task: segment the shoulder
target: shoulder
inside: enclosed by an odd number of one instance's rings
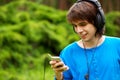
[[[110,44],[117,45],[119,46],[120,44],[120,38],[118,37],[106,36],[105,41],[106,39],[106,42]]]
[[[72,54],[72,52],[73,52],[80,47],[78,46],[77,42],[74,42],[68,45],[61,51],[60,55],[63,56],[67,56]]]
[[[70,50],[75,48],[78,47],[77,42],[74,42],[65,47],[62,51]]]
[[[115,41],[120,42],[120,38],[118,37],[106,36],[106,40],[112,41],[115,42],[113,41],[117,42]]]

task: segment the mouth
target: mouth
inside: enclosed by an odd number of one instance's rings
[[[82,38],[80,39],[85,39],[87,35],[87,33],[85,32],[83,32],[80,37]]]
[[[85,34],[84,36],[81,36],[81,39],[85,39],[86,38]]]

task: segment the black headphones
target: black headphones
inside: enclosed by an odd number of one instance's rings
[[[101,30],[104,26],[105,22],[105,18],[103,10],[101,6],[101,5],[98,0],[77,0],[76,4],[77,3],[84,1],[89,2],[90,2],[97,6],[98,10],[98,11],[95,22],[95,26],[99,29]]]

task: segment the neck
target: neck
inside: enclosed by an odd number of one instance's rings
[[[96,47],[101,43],[103,39],[102,40],[102,36],[97,36],[92,39],[93,40],[87,41],[82,41],[81,39],[81,43],[83,47],[84,48],[91,48]]]

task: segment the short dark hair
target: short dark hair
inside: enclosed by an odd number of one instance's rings
[[[74,3],[70,9],[69,10],[67,14],[67,18],[68,22],[72,23],[73,21],[84,20],[85,20],[94,25],[97,31],[96,30],[96,34],[102,35],[104,32],[104,27],[100,29],[102,30],[99,30],[99,29],[95,24],[96,17],[98,12],[98,10],[96,6],[96,5],[93,4],[89,2],[83,1],[82,2]]]

